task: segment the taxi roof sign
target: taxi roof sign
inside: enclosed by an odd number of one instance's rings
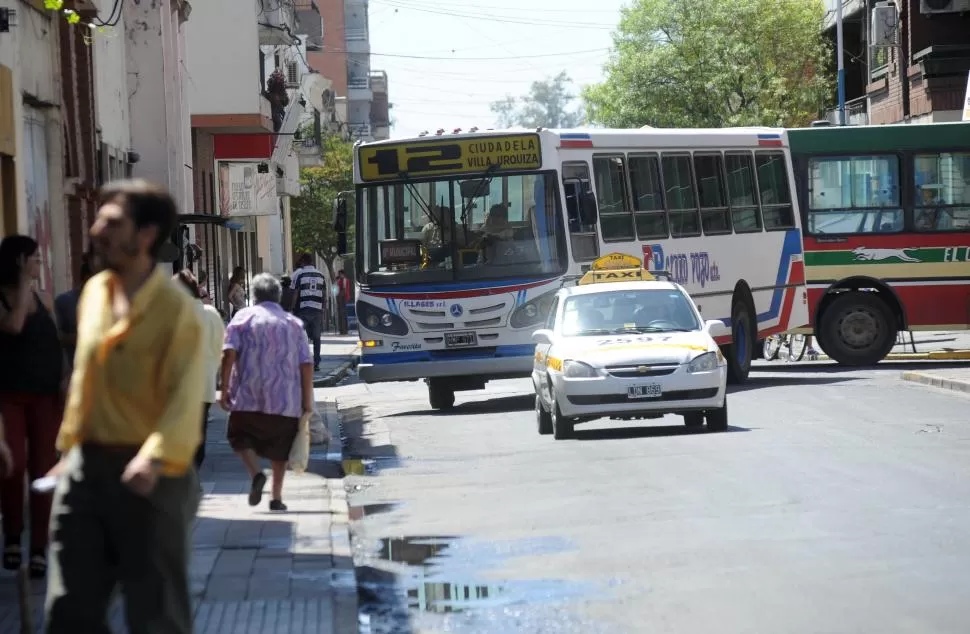
[[[626,254],[615,252],[597,258],[591,265],[591,270],[596,271],[626,269],[641,269],[642,266],[640,258]]]
[[[602,283],[609,283],[635,281],[656,281],[656,278],[647,270],[638,267],[636,268],[613,268],[597,270],[593,269],[584,274],[577,285],[584,285]]]

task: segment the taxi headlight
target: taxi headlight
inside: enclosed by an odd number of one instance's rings
[[[594,367],[582,362],[573,360],[566,360],[563,364],[563,373],[566,378],[594,378],[598,375]]]
[[[718,360],[715,352],[708,352],[698,356],[689,363],[687,369],[689,373],[705,372],[717,369],[718,365]]]

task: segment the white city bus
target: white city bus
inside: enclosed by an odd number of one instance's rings
[[[367,382],[427,379],[432,408],[451,408],[455,391],[480,389],[491,379],[530,376],[534,349],[530,334],[544,323],[558,289],[588,270],[592,260],[616,251],[642,258],[645,268],[665,271],[688,290],[707,319],[721,320],[726,328],[716,339],[724,348],[733,382],[745,381],[758,340],[808,323],[801,239],[786,131],[760,128],[685,130],[644,128],[637,130],[554,130],[469,132],[360,144],[355,148],[357,317],[362,349],[359,375]]]

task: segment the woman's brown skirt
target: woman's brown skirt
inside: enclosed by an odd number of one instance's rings
[[[272,461],[283,462],[288,461],[292,445],[298,432],[299,418],[256,412],[233,412],[229,415],[227,434],[227,440],[234,451],[251,449],[259,456]]]

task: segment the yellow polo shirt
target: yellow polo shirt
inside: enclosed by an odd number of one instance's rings
[[[129,315],[119,320],[114,319],[111,306],[113,293],[123,292],[118,278],[110,270],[100,273],[87,282],[79,300],[77,350],[63,421],[57,441],[57,448],[63,452],[84,441],[103,444],[141,446],[139,454],[162,462],[162,474],[176,476],[186,473],[201,439],[201,412],[206,383],[202,325],[193,298],[157,268],[131,300]]]

